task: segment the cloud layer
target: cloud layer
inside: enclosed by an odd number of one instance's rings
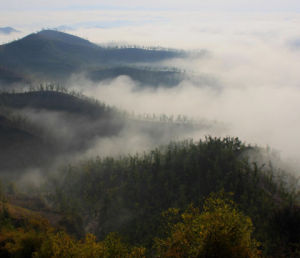
[[[300,119],[297,114],[300,109],[300,75],[298,71],[300,64],[300,51],[292,44],[299,36],[297,29],[300,18],[296,15],[280,15],[220,16],[218,20],[214,20],[209,15],[200,17],[190,14],[189,20],[185,15],[175,18],[168,17],[175,22],[171,23],[146,24],[140,27],[114,28],[105,31],[92,28],[83,30],[87,38],[92,37],[97,38],[97,30],[105,38],[111,38],[115,35],[127,42],[137,42],[143,45],[159,45],[191,49],[207,49],[211,55],[203,59],[175,60],[163,65],[176,66],[199,75],[204,74],[215,79],[220,87],[216,88],[209,85],[200,85],[186,81],[172,89],[144,90],[136,91],[136,84],[128,78],[121,77],[111,82],[107,82],[96,85],[86,81],[81,81],[76,78],[76,83],[70,83],[72,86],[83,89],[83,93],[100,99],[109,104],[138,113],[151,113],[184,114],[195,118],[220,121],[227,125],[228,129],[218,134],[236,136],[250,143],[264,146],[269,145],[281,151],[283,156],[295,159],[299,158],[297,152],[300,141],[298,134],[300,127]]]
[[[19,16],[19,11],[9,11],[10,15],[0,16],[3,24],[23,27],[23,32],[44,27],[56,27],[62,24],[73,28],[69,32],[101,44],[109,42],[120,44],[136,44],[146,46],[159,46],[181,48],[189,50],[204,49],[209,50],[210,56],[204,59],[176,60],[161,65],[177,66],[198,75],[204,74],[214,78],[220,84],[220,89],[186,81],[172,89],[164,89],[136,91],[134,82],[122,77],[110,82],[95,85],[85,80],[71,80],[70,85],[81,90],[85,93],[98,98],[107,103],[138,113],[154,113],[183,114],[194,117],[220,121],[229,125],[230,130],[223,133],[239,137],[248,142],[271,146],[280,150],[287,156],[298,158],[297,152],[300,141],[298,134],[300,127],[300,120],[297,114],[300,109],[300,77],[299,70],[300,64],[299,37],[300,14],[294,13],[242,13],[238,12],[222,13],[211,13],[203,11],[165,10],[102,8],[80,10],[80,8],[72,10],[62,8],[59,10],[23,11],[23,16]],[[298,2],[271,1],[274,7],[284,6],[297,8]],[[258,0],[250,5],[259,7]],[[235,7],[235,1],[227,4]],[[209,5],[217,4],[217,0]]]

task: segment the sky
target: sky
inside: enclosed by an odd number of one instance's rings
[[[17,0],[13,0],[9,1],[5,0],[1,0],[2,9],[11,10],[34,10],[32,9],[55,10],[63,9],[67,10],[83,8],[88,9],[96,7],[100,8],[117,9],[121,10],[128,9],[150,9],[181,10],[183,9],[188,10],[195,10],[227,11],[294,11],[300,8],[299,1],[295,0],[229,0],[225,1],[219,0],[184,0],[186,1],[178,0],[154,0],[150,1],[140,0],[126,0],[128,1],[116,0],[107,1],[99,0],[68,0],[62,1],[54,0],[50,1],[46,0],[25,0],[21,1]]]
[[[178,16],[179,18],[186,13],[195,13],[199,16],[210,14],[217,14],[238,15],[236,14],[246,15],[253,14],[296,13],[300,13],[300,2],[296,0],[200,0],[202,1],[190,0],[181,1],[175,0],[151,0],[153,1],[137,0],[126,1],[118,0],[105,1],[99,0],[71,0],[62,1],[54,0],[50,1],[46,0],[0,0],[0,27],[7,26],[13,26],[25,33],[34,30],[39,30],[45,27],[51,27],[68,26],[73,28],[97,26],[104,28],[116,27],[154,23],[158,21],[167,21],[171,22],[170,17]],[[217,16],[214,20],[218,20]]]

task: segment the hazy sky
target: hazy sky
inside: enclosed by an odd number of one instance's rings
[[[83,8],[87,9],[96,7],[100,9],[102,8],[126,9],[146,9],[150,8],[159,9],[178,9],[203,10],[218,11],[222,10],[231,11],[300,11],[300,4],[298,0],[219,0],[184,0],[186,1],[178,0],[154,0],[150,1],[142,0],[130,0],[125,1],[121,0],[113,0],[109,1],[97,0],[68,0],[62,1],[54,0],[50,1],[40,0],[9,0],[11,1],[1,0],[1,9],[12,10],[25,10],[42,9],[46,10],[55,9],[78,9]]]
[[[175,14],[179,15],[183,12],[196,12],[204,14],[213,13],[247,14],[252,13],[295,13],[300,12],[300,0],[200,0],[187,0],[183,1],[173,0],[154,0],[150,1],[140,0],[133,0],[129,1],[117,0],[106,1],[100,0],[68,0],[62,1],[54,0],[50,1],[46,0],[0,0],[0,26],[14,26],[24,30],[38,30],[44,27],[53,27],[63,25],[75,27],[82,25],[87,26],[96,25],[100,27],[111,27],[132,25],[135,21],[145,23],[155,22],[158,18],[167,20],[169,15]]]

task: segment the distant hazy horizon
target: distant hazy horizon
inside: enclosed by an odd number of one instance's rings
[[[39,1],[35,0],[21,1],[14,0],[10,1],[3,0],[0,4],[0,27],[10,26],[22,31],[8,36],[0,35],[0,43],[5,43],[44,28],[56,28],[83,36],[90,40],[103,43],[108,41],[131,42],[144,44],[175,45],[183,47],[190,47],[199,44],[199,34],[205,37],[207,33],[219,34],[230,28],[233,32],[239,27],[246,29],[252,29],[261,31],[266,30],[282,29],[282,27],[291,27],[300,21],[300,2],[295,0],[267,0],[263,1],[231,0],[225,2],[220,0],[200,1],[190,0],[184,1],[140,1],[134,0],[125,2],[118,0],[111,1],[108,5],[106,1],[83,0],[67,1]],[[196,43],[187,45],[183,38]],[[183,31],[186,36],[182,38]],[[171,36],[171,40],[165,40]],[[176,44],[172,42],[175,38]]]

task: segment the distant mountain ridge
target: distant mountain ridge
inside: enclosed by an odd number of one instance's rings
[[[110,69],[122,66],[138,66],[139,63],[148,64],[174,58],[179,58],[184,57],[188,54],[183,51],[159,49],[147,49],[132,47],[126,47],[122,48],[116,47],[102,47],[76,36],[53,30],[45,30],[31,34],[21,39],[0,46],[0,66],[18,73],[29,74],[41,79],[59,80],[63,80],[69,77],[73,73],[87,71],[88,76],[90,70],[97,70],[105,72],[105,69]],[[130,74],[126,74],[127,69],[119,69],[113,74],[132,76],[132,70],[130,70]],[[141,69],[136,69],[135,74],[139,73]],[[144,78],[144,75],[140,75],[135,78]],[[159,77],[163,84],[164,77]],[[149,71],[147,69],[143,69],[144,73]],[[98,77],[102,78],[102,76],[98,73]],[[170,74],[166,74],[167,79]]]
[[[7,34],[7,35],[12,33],[19,32],[19,31],[11,27],[0,27],[0,34]]]
[[[117,137],[122,137],[126,132],[126,137],[131,138],[140,135],[154,144],[161,144],[169,141],[186,133],[198,132],[212,126],[207,123],[197,124],[193,124],[188,121],[170,120],[166,116],[159,120],[148,118],[133,117],[125,112],[113,108],[75,92],[69,92],[63,88],[56,87],[53,85],[41,85],[40,89],[32,89],[28,91],[20,92],[0,92],[0,175],[6,171],[10,170],[22,174],[22,169],[33,167],[42,167],[53,163],[58,158],[81,154],[93,147],[96,142],[100,139],[107,139]],[[20,162],[16,163],[14,157],[19,157]]]

